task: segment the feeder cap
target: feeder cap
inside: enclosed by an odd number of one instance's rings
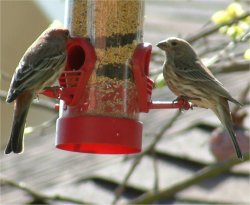
[[[109,117],[83,115],[85,116],[69,117],[65,117],[57,119],[57,130],[56,147],[64,150],[76,152],[92,153],[101,154],[126,154],[137,153],[141,151],[142,125],[142,123],[132,119]]]

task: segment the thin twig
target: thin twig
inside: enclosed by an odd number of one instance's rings
[[[151,153],[151,154],[153,158],[153,162],[154,176],[154,181],[153,190],[156,194],[159,190],[159,173],[157,160],[157,156],[155,152],[155,149],[153,149]]]
[[[121,185],[115,190],[115,196],[113,201],[112,204],[116,204],[119,199],[124,191],[129,179],[134,172],[134,171],[141,161],[141,160],[143,157],[143,155],[138,155],[138,157],[134,159],[134,163],[131,166]]]
[[[229,51],[236,47],[236,44],[237,42],[230,41],[223,49],[218,52],[213,56],[212,56],[206,64],[206,66],[210,67],[211,66],[215,64],[216,62],[221,61],[222,57],[226,54],[229,52],[227,51]]]
[[[155,150],[155,153],[156,157],[161,158],[165,160],[173,160],[178,163],[187,164],[188,164],[197,168],[198,169],[200,169],[215,163],[217,161],[207,161],[203,160],[195,159],[187,155],[177,155],[169,151],[163,150],[165,151]],[[235,176],[240,176],[249,177],[250,175],[249,171],[243,169],[235,170],[230,170],[227,172]]]
[[[200,199],[197,195],[197,198],[193,197],[177,197],[174,199],[182,204],[199,204],[203,205],[201,204],[212,205],[223,205],[221,204],[226,205],[224,204],[229,205],[235,205],[242,204],[242,202],[229,202],[224,200],[223,202],[223,200],[209,199]]]
[[[181,114],[181,111],[177,111],[175,115],[169,120],[161,130],[155,137],[153,141],[141,154],[141,155],[145,155],[153,149],[154,149],[156,145],[161,139],[164,133],[170,128],[171,128],[174,123],[178,118]]]
[[[31,134],[31,133],[40,131],[40,134],[38,135],[43,136],[46,130],[50,127],[54,126],[56,123],[56,119],[57,121],[58,116],[54,116],[53,118],[52,116],[52,119],[46,121],[36,126],[34,126],[26,127],[24,133],[27,134]]]
[[[213,74],[226,73],[234,72],[249,71],[249,62],[246,60],[243,61],[231,62],[230,63],[226,62],[222,64],[224,65],[217,64],[210,66],[211,70],[213,70]]]
[[[44,194],[38,192],[33,190],[33,189],[28,187],[22,183],[18,183],[2,176],[0,177],[1,185],[6,185],[14,187],[25,192],[29,195],[36,201],[48,202],[49,201],[56,201],[67,202],[77,204],[94,204],[80,200],[77,199],[64,196],[57,195],[51,196]]]
[[[229,42],[223,42],[219,44],[217,44],[213,47],[209,47],[211,46],[211,43],[206,46],[205,49],[199,52],[198,55],[201,57],[210,53],[220,50],[225,47],[228,43]],[[214,45],[213,43],[212,45]]]
[[[245,162],[249,160],[249,154],[245,154],[244,156],[244,160],[240,160],[236,158],[230,159],[230,160],[218,163],[208,166],[194,174],[193,176],[185,180],[181,181],[170,187],[160,190],[157,194],[152,191],[150,191],[131,201],[130,202],[129,204],[149,204],[161,199],[173,197],[176,193],[189,187],[202,181],[206,179],[211,178],[228,171],[229,170],[234,166],[241,163]]]
[[[121,185],[117,188],[115,192],[115,196],[113,201],[112,204],[116,204],[119,199],[124,191],[129,179],[133,173],[134,171],[141,161],[142,158],[153,150],[158,142],[160,141],[163,135],[174,123],[180,115],[181,113],[179,110],[165,125],[156,136],[153,141],[144,151],[137,155],[135,159],[134,158],[134,163],[132,164],[130,168]]]
[[[239,103],[240,101],[243,105],[246,104],[247,100],[247,97],[250,90],[250,83],[247,84],[247,85],[241,93],[239,99]],[[236,113],[240,108],[241,110],[241,107],[237,106],[236,105],[232,111],[232,113]]]

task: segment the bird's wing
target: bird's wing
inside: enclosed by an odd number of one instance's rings
[[[37,86],[41,85],[51,78],[58,68],[60,66],[61,66],[64,61],[66,57],[66,53],[60,53],[60,54],[50,57],[42,58],[41,60],[33,62],[28,62],[22,59],[19,64],[13,76],[10,88],[7,99],[7,102],[10,102],[14,100],[21,93],[26,90],[31,89],[29,90],[36,89],[36,85]]]
[[[203,65],[201,61],[197,60],[192,63],[182,62],[176,63],[175,66],[175,73],[186,79],[193,81],[197,83],[197,86],[204,84],[205,84],[207,89],[213,94],[220,95],[218,96],[224,97],[233,102],[237,104],[239,104],[229,93],[223,85],[223,84],[216,79],[213,75],[210,70],[205,67],[205,65]]]
[[[175,72],[183,77],[187,78],[193,81],[203,81],[201,82],[211,81],[218,85],[222,86],[222,83],[217,80],[213,75],[201,62],[197,61],[193,62],[195,63],[189,62],[176,62],[175,65]]]

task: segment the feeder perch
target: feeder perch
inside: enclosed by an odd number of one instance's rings
[[[142,128],[142,124],[139,120],[139,113],[144,112],[148,113],[150,109],[162,109],[179,108],[190,109],[190,104],[183,101],[173,102],[162,102],[152,101],[151,97],[153,86],[153,82],[149,77],[149,65],[152,47],[149,43],[142,43],[142,37],[143,1],[138,0],[132,1],[89,1],[83,0],[82,2],[78,1],[68,1],[68,16],[66,24],[70,31],[72,36],[78,36],[69,40],[67,46],[67,60],[65,68],[59,79],[59,87],[49,88],[43,92],[44,95],[56,98],[60,100],[60,104],[54,107],[59,110],[59,117],[57,121],[56,136],[56,147],[60,149],[77,152],[108,154],[122,154],[137,153],[141,151]]]

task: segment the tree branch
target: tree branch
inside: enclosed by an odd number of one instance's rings
[[[213,43],[212,45],[210,44],[206,45],[204,49],[204,50],[201,51],[197,54],[201,57],[205,55],[210,53],[217,52],[217,51],[222,49],[223,48],[227,45],[228,45],[228,42],[221,42],[221,43],[214,45]]]
[[[228,171],[229,170],[234,166],[241,163],[245,162],[249,160],[250,156],[249,154],[245,154],[247,155],[244,155],[244,160],[240,160],[236,158],[230,159],[230,160],[218,163],[208,166],[201,170],[191,177],[185,180],[181,181],[170,187],[163,189],[157,193],[150,191],[131,201],[130,202],[129,204],[149,204],[161,199],[172,197],[178,192],[183,190],[206,179],[211,178]]]
[[[211,205],[209,204],[214,205],[223,205],[221,204],[231,205],[242,204],[242,202],[231,202],[219,200],[207,199],[202,199],[190,197],[176,197],[178,198],[174,198],[179,202],[181,202],[181,204],[202,204]]]
[[[238,72],[245,71],[249,71],[249,62],[246,60],[242,61],[234,62],[226,62],[222,64],[215,64],[211,66],[210,67],[214,74],[223,73]]]
[[[230,26],[247,17],[250,15],[250,12],[247,12],[241,16],[238,17],[226,23],[210,26],[212,27],[205,28],[200,32],[196,34],[190,36],[185,39],[190,43],[192,43],[198,40],[214,33],[218,31],[221,27],[226,26]]]
[[[124,179],[121,185],[117,188],[115,192],[115,196],[113,201],[112,204],[116,204],[126,187],[129,179],[133,173],[134,171],[141,161],[142,158],[153,150],[158,142],[159,142],[163,135],[174,123],[180,115],[181,113],[179,110],[165,125],[156,136],[151,144],[142,152],[138,155],[137,154],[135,160],[134,158],[134,162],[131,166],[130,169]]]
[[[85,202],[81,200],[76,199],[64,196],[57,195],[51,196],[46,195],[35,191],[28,187],[22,183],[18,183],[16,182],[1,176],[0,178],[1,184],[2,185],[6,185],[14,187],[25,192],[29,195],[36,201],[44,202],[51,201],[58,201],[67,202],[75,204],[92,204],[94,203]]]
[[[239,103],[240,101],[243,105],[247,103],[247,97],[250,90],[250,84],[249,82],[241,93],[239,99]],[[233,110],[232,109],[232,113],[236,113],[237,112],[242,108],[238,106],[235,106]]]

